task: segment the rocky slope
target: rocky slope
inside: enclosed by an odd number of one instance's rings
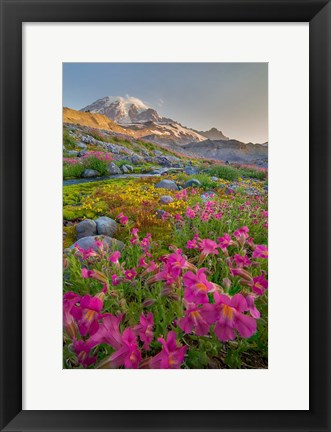
[[[251,143],[245,144],[236,140],[228,139],[230,140],[207,140],[199,143],[195,142],[185,145],[184,148],[185,149],[207,158],[232,162],[245,163],[251,163],[257,160],[267,160],[268,156],[268,147],[264,145]]]
[[[229,140],[229,137],[226,136],[220,131],[216,128],[211,128],[210,130],[206,131],[198,131],[199,134],[208,139],[213,140]]]

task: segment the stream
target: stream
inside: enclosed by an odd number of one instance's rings
[[[67,186],[72,185],[84,183],[95,182],[106,180],[116,179],[117,178],[121,179],[126,178],[134,178],[155,177],[159,177],[162,175],[160,174],[151,174],[147,173],[145,174],[118,174],[100,177],[86,178],[77,178],[73,179],[63,180],[63,186]]]

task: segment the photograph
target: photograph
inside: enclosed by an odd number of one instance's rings
[[[63,369],[268,369],[268,63],[111,63],[62,63],[63,182]]]

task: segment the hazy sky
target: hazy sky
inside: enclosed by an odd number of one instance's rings
[[[263,142],[268,141],[268,63],[64,63],[63,68],[63,106],[75,109],[80,109],[100,98],[107,96],[135,96],[151,107],[157,110],[160,115],[172,118],[185,126],[198,130],[207,130],[214,126],[226,135],[244,142]]]

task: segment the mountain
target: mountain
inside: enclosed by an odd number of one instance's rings
[[[157,122],[170,120],[168,119],[163,119],[157,112],[157,111],[149,107],[143,102],[137,98],[133,97],[108,96],[98,100],[87,106],[81,109],[81,111],[97,113],[103,114],[118,123],[123,124],[139,123],[151,121]]]
[[[152,142],[165,145],[174,143],[178,145],[183,145],[192,142],[205,140],[206,138],[198,133],[198,132],[183,126],[179,123],[166,117],[161,117],[154,108],[149,107],[142,101],[134,97],[107,96],[96,101],[81,109],[82,112],[98,113],[103,115],[114,121],[127,130],[128,134],[132,134],[138,138],[143,138]]]
[[[236,140],[229,139],[227,140],[206,140],[202,142],[193,142],[183,146],[185,149],[207,158],[232,162],[245,163],[251,163],[257,160],[268,160],[268,147],[264,145],[250,143],[246,144]]]
[[[211,140],[229,140],[229,137],[227,137],[220,131],[216,128],[212,128],[208,131],[197,131],[199,134]]]

